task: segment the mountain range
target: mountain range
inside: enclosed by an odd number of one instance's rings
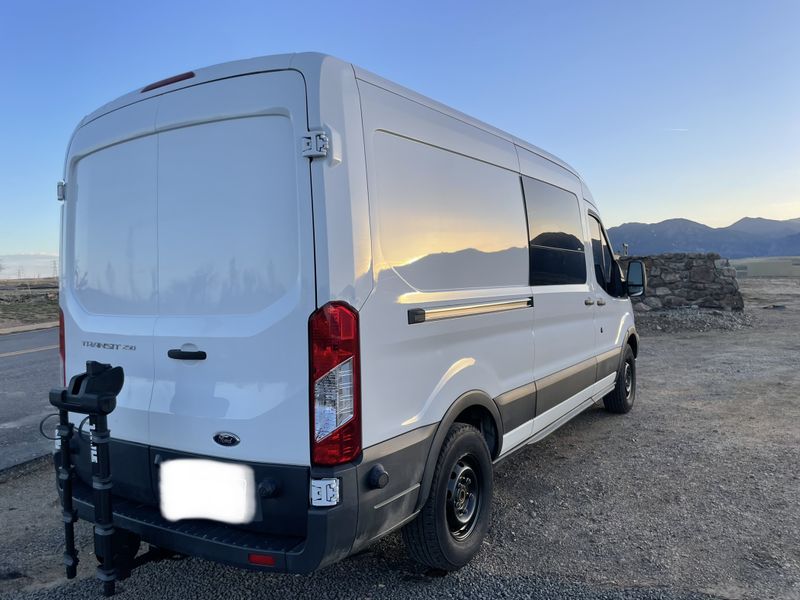
[[[622,253],[622,244],[628,244],[629,255],[646,255],[673,252],[716,252],[727,258],[743,258],[767,256],[800,256],[800,218],[780,220],[746,217],[726,227],[715,228],[686,219],[671,219],[652,224],[638,223],[626,223],[608,230],[615,251]]]

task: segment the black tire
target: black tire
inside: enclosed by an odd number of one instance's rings
[[[429,495],[419,515],[402,529],[404,541],[412,558],[426,566],[447,571],[459,569],[471,560],[480,549],[489,526],[493,488],[491,458],[484,438],[476,428],[465,423],[455,423],[448,432],[439,454]]]
[[[620,414],[628,413],[632,409],[636,395],[636,362],[631,346],[626,344],[623,355],[623,359],[617,375],[617,379],[614,390],[608,394],[603,398],[603,402],[606,409],[610,412]]]

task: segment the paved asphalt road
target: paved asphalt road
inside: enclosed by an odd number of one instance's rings
[[[58,329],[52,328],[43,330],[0,336],[0,471],[7,468],[49,452],[53,443],[42,438],[38,432],[39,421],[53,410],[48,401],[48,391],[59,383]]]

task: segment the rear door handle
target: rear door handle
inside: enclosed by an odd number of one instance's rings
[[[600,306],[604,306],[606,303],[605,299],[599,298],[597,300],[597,305]]]
[[[584,302],[584,303],[586,306],[590,306],[594,304],[596,302],[591,298],[586,298]]]
[[[167,354],[169,358],[180,360],[204,360],[208,357],[205,351],[187,351],[179,349],[170,349]]]

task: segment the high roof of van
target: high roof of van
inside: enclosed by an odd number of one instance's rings
[[[335,57],[321,53],[306,52],[300,53],[278,54],[228,62],[193,70],[193,76],[172,83],[158,86],[146,92],[149,85],[132,91],[102,106],[85,117],[81,122],[79,127],[104,115],[129,105],[158,95],[216,80],[259,72],[289,69],[295,69],[307,76],[311,75],[318,76],[330,63],[348,64],[353,70],[356,78],[397,94],[513,143],[559,165],[579,177],[577,171],[564,161],[548,152],[515,136],[418,93]]]

